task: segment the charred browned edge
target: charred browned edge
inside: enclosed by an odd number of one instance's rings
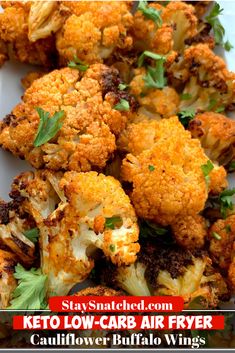
[[[204,134],[204,132],[202,128],[202,122],[198,119],[196,118],[194,119],[189,122],[189,126],[188,129],[192,132],[192,136],[195,137],[202,137]]]
[[[20,248],[25,255],[29,255],[30,257],[30,250],[31,250],[30,246],[25,243],[21,240],[12,234],[11,234],[13,242]]]
[[[0,201],[0,224],[7,224],[9,221],[9,212],[10,208],[9,207],[9,203],[3,202],[5,201]]]
[[[117,291],[108,287],[100,285],[99,286],[86,288],[74,294],[74,295],[83,296],[110,296],[112,295],[119,296],[123,295],[122,291]]]
[[[0,125],[0,132],[6,127],[12,125],[14,126],[15,122],[16,124],[17,117],[13,114],[7,114],[2,121]]]
[[[190,38],[188,38],[185,40],[185,44],[191,46],[192,44],[203,43],[210,43],[213,47],[214,43],[214,39],[210,34],[211,29],[211,25],[208,23],[204,23],[204,27],[203,30],[196,35]],[[201,20],[200,22],[202,22]]]
[[[58,213],[56,218],[52,218],[52,219],[49,218],[44,220],[44,224],[49,227],[52,227],[57,225],[57,223],[61,221],[64,217],[64,211],[62,210],[61,209]]]
[[[10,274],[13,273],[14,273],[15,269],[16,261],[15,259],[8,257],[10,258],[5,258],[5,260],[6,264],[3,267],[3,271],[4,271]]]
[[[176,278],[184,274],[186,270],[186,267],[193,264],[193,257],[201,257],[204,253],[200,251],[192,252],[188,250],[177,247],[177,245],[165,246],[161,246],[157,244],[153,243],[147,243],[142,246],[141,251],[138,255],[138,260],[142,263],[146,265],[146,271],[145,275],[149,282],[153,287],[157,287],[157,283],[156,279],[158,275],[159,271],[165,271],[169,272],[172,278]]]
[[[120,83],[123,83],[119,75],[119,73],[117,69],[113,68],[107,68],[102,72],[101,81],[102,93],[103,99],[104,99],[106,95],[111,93],[113,95],[115,102],[114,101],[115,104],[119,103],[121,99],[124,99],[128,101],[130,106],[130,110],[132,111],[136,111],[138,107],[138,104],[134,97],[127,92],[128,91],[121,90],[120,91],[118,87]]]

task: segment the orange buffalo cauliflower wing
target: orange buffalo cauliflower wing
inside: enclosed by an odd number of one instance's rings
[[[135,100],[128,93],[119,90],[118,86],[121,82],[117,70],[100,64],[95,64],[88,69],[83,76],[77,69],[64,68],[60,70],[56,70],[34,81],[26,91],[21,102],[13,110],[0,124],[0,145],[5,149],[10,151],[15,155],[27,159],[35,168],[47,167],[54,170],[66,170],[89,171],[92,167],[103,168],[115,149],[115,136],[125,127],[130,111],[121,111],[114,109],[121,100],[125,100],[132,111],[135,107]],[[40,117],[35,107],[39,107],[52,116],[59,111],[63,111],[62,125],[57,134],[47,142],[35,148],[35,138],[38,131]]]
[[[1,287],[0,294],[0,308],[1,310],[6,309],[9,305],[10,301],[12,297],[12,294],[17,285],[17,283],[13,275],[15,266],[17,264],[17,260],[15,255],[7,251],[0,249],[0,289]]]
[[[174,115],[178,112],[180,100],[178,95],[174,88],[166,86],[162,89],[150,88],[146,88],[144,78],[146,75],[146,68],[139,68],[134,71],[134,76],[130,84],[130,91],[136,98],[140,106],[138,111],[142,114],[151,119],[167,118]]]
[[[159,15],[159,21],[154,21],[145,16],[144,11],[141,10],[142,6],[140,6],[134,16],[133,35],[135,48],[139,51],[150,50],[156,53],[164,55],[171,52],[173,50],[179,52],[183,51],[187,40],[191,40],[199,33],[198,28],[198,22],[193,6],[179,1],[172,1],[165,7],[158,3],[152,3],[148,5],[149,9],[154,9]]]
[[[47,21],[52,27],[50,31],[44,32],[44,36],[37,36],[33,37],[33,29],[31,24],[30,26],[30,19],[32,15],[32,11],[34,10],[34,16],[32,20],[34,23],[34,27],[38,25],[38,19],[45,15],[45,9],[52,6],[52,2],[48,1],[43,2],[43,1],[34,2],[24,1],[16,2],[2,2],[2,7],[4,8],[4,12],[0,14],[0,40],[6,44],[8,53],[15,59],[22,62],[47,66],[51,67],[55,64],[56,58],[55,40],[53,36],[54,30],[50,16],[50,13],[46,13]],[[37,12],[36,18],[34,7],[37,7],[36,14]],[[56,5],[56,2],[54,2],[53,9]],[[40,22],[41,26],[44,22]],[[42,7],[44,8],[42,12]]]
[[[199,215],[194,216],[187,216],[180,218],[176,219],[175,223],[171,225],[174,236],[178,244],[188,249],[203,248],[207,234],[207,228],[206,219]]]
[[[207,44],[197,44],[186,49],[182,58],[178,58],[168,69],[168,81],[175,86],[184,87],[182,93],[189,95],[190,99],[181,101],[180,110],[193,109],[197,112],[212,110],[215,111],[218,109],[233,109],[235,101],[235,75],[233,72],[229,72],[223,59],[215,55],[213,51],[209,48]]]
[[[208,194],[211,189],[210,180],[208,186],[201,167],[209,162],[198,140],[191,138],[190,132],[186,131],[176,117],[172,117],[161,121],[144,121],[137,124],[131,124],[120,138],[119,145],[122,150],[130,152],[123,161],[122,170],[122,179],[132,184],[133,188],[130,196],[136,210],[138,216],[151,220],[163,225],[169,225],[175,223],[176,220],[185,216],[194,216],[198,213],[203,210]]]
[[[133,17],[130,11],[132,4],[130,1],[104,1],[98,2],[92,1],[88,3],[87,1],[80,1],[76,2],[63,2],[63,6],[71,13],[58,33],[56,37],[56,46],[60,56],[60,61],[62,65],[73,59],[75,55],[81,60],[90,63],[101,62],[109,57],[115,50],[126,49],[130,49],[132,45],[132,38],[128,33],[133,21]]]
[[[228,270],[230,264],[234,257],[235,243],[235,215],[231,215],[224,219],[220,219],[215,222],[211,227],[209,231],[210,243],[210,252],[212,256],[213,260],[219,267],[223,269]]]
[[[233,157],[233,146],[235,142],[235,121],[221,114],[212,112],[205,112],[205,113],[196,115],[196,116],[189,124],[189,130],[191,131],[192,137],[199,139],[206,153],[211,160],[217,162],[221,164],[227,164]]]
[[[88,277],[94,265],[93,256],[97,249],[102,250],[106,257],[110,259],[114,264],[119,266],[123,264],[127,265],[133,263],[139,250],[138,237],[139,231],[134,210],[128,197],[124,192],[119,182],[112,177],[107,177],[96,172],[82,173],[72,172],[52,174],[48,171],[24,173],[15,179],[12,188],[12,196],[19,194],[23,199],[22,204],[34,218],[40,233],[39,245],[40,243],[42,271],[48,276],[48,295],[66,295],[76,282],[80,282]]]

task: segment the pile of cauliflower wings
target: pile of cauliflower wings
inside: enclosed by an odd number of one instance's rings
[[[51,296],[74,294],[74,286],[80,284],[84,289],[77,295],[175,295],[184,297],[185,308],[193,308],[194,303],[205,309],[216,309],[235,292],[235,215],[233,201],[235,190],[230,187],[228,181],[235,169],[235,121],[231,119],[231,113],[235,108],[235,73],[230,72],[224,60],[215,53],[216,46],[221,45],[227,50],[232,50],[231,44],[219,35],[213,21],[222,10],[218,4],[176,1],[134,2],[126,1],[3,1],[0,16],[0,65],[9,60],[38,65],[38,70],[29,72],[22,80],[24,92],[20,101],[0,122],[0,147],[17,158],[25,160],[34,168],[15,177],[11,184],[10,201],[0,200],[0,309],[45,309]],[[31,297],[21,292],[22,283],[36,294]]]

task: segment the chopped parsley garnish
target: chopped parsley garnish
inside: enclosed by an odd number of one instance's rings
[[[147,72],[143,79],[147,88],[155,88],[162,89],[166,84],[166,78],[164,77],[165,71],[164,67],[164,63],[166,59],[165,56],[160,55],[149,51],[144,51],[140,56],[138,60],[138,67],[141,67],[144,63],[145,58],[148,57],[156,61],[155,67],[148,66],[146,70],[147,70]]]
[[[151,170],[151,172],[155,170],[155,167],[153,165],[149,165],[148,168],[150,172]]]
[[[143,220],[140,225],[140,233],[141,237],[145,238],[152,237],[165,236],[169,231],[169,229],[168,228],[164,228],[152,222],[145,220]]]
[[[192,97],[192,95],[188,93],[183,93],[180,95],[180,99],[183,100],[190,100]]]
[[[109,247],[112,252],[115,252],[116,248],[114,244],[111,244],[110,247]]]
[[[74,56],[74,60],[69,62],[68,64],[68,68],[69,67],[73,69],[78,69],[80,71],[86,71],[89,67],[90,66],[84,63],[76,56]]]
[[[216,232],[212,232],[212,236],[217,240],[221,240],[221,236],[217,233]]]
[[[210,180],[210,175],[209,177],[210,172],[214,169],[214,166],[210,160],[208,160],[207,163],[201,166],[201,169],[205,178],[206,184],[208,187]]]
[[[18,285],[13,293],[13,298],[11,301],[11,305],[7,308],[16,310],[18,309],[33,310],[45,309],[47,305],[46,302],[46,286],[47,276],[42,274],[41,269],[32,268],[28,271],[23,268],[20,264],[16,264],[14,276],[18,281]]]
[[[129,102],[128,101],[124,99],[120,99],[120,102],[114,106],[115,111],[116,110],[123,111],[128,111],[130,108]]]
[[[230,51],[233,47],[231,43],[227,40],[225,43],[224,40],[225,30],[218,17],[218,16],[222,14],[223,10],[218,3],[215,3],[209,15],[205,18],[206,20],[211,26],[213,30],[216,44],[221,45],[223,46],[226,51]]]
[[[235,171],[235,161],[231,161],[229,165],[228,166],[228,171],[231,172]]]
[[[128,85],[124,83],[120,83],[118,86],[118,89],[121,90],[125,90],[128,86]]]
[[[121,226],[122,224],[122,218],[119,216],[115,216],[107,218],[105,220],[105,228],[114,229],[117,227]]]
[[[230,233],[231,231],[231,226],[229,224],[225,226],[225,229],[227,233]]]
[[[178,113],[179,120],[184,127],[187,128],[189,124],[189,123],[195,116],[195,110],[190,108],[188,109],[186,109]]]
[[[219,113],[224,112],[225,108],[224,106],[222,106],[218,107],[215,111],[217,113]]]
[[[223,44],[223,39],[225,32],[225,30],[220,21],[218,17],[221,13],[222,15],[223,10],[218,3],[215,3],[211,11],[207,17],[206,15],[206,21],[210,24],[212,28],[214,33],[215,39],[216,44]]]
[[[148,51],[144,51],[140,56],[138,60],[138,67],[144,66],[143,65],[144,61],[146,57],[148,57],[152,59],[158,61],[156,60],[160,60],[164,58],[165,60],[165,56],[161,55]]]
[[[38,228],[32,228],[32,229],[25,231],[24,234],[31,242],[36,243],[38,239],[39,235],[39,231]]]
[[[211,99],[207,108],[208,111],[212,110],[215,106],[217,103],[218,102],[214,99]]]
[[[148,6],[148,2],[144,0],[139,1],[138,10],[140,10],[146,18],[147,18],[154,21],[157,26],[160,27],[162,26],[161,10],[158,10],[152,7],[150,7]]]
[[[166,83],[166,78],[164,77],[165,69],[164,71],[164,66],[165,58],[163,58],[156,61],[156,66],[154,67],[148,66],[147,69],[147,73],[144,77],[143,79],[145,83],[145,87],[150,88],[154,88],[161,89],[165,87]]]
[[[219,196],[220,206],[220,210],[221,214],[224,219],[227,217],[227,211],[229,210],[233,210],[233,206],[234,208],[232,197],[235,193],[235,188],[233,189],[227,189],[222,192]]]
[[[42,108],[35,108],[38,113],[40,120],[36,136],[34,141],[34,145],[35,147],[39,147],[47,142],[53,138],[58,132],[61,129],[62,125],[61,119],[62,119],[64,115],[64,111],[61,111],[55,112],[53,116],[51,118],[49,112],[44,111]]]
[[[223,45],[224,49],[227,51],[229,51],[234,48],[232,44],[227,40]]]

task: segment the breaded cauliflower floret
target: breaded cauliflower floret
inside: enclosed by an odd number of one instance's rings
[[[57,35],[56,46],[60,56],[60,61],[62,65],[73,59],[75,55],[81,60],[90,63],[101,62],[111,56],[115,50],[126,49],[130,49],[132,45],[132,38],[127,32],[132,25],[133,17],[130,11],[131,5],[131,1],[104,1],[98,2],[92,1],[88,3],[85,1],[79,1],[77,2],[63,2],[63,5],[71,11],[71,14],[65,22],[62,28]]]
[[[19,2],[10,2],[2,3],[2,7],[4,7],[4,12],[0,14],[0,39],[7,45],[9,54],[19,61],[32,64],[37,64],[51,67],[54,63],[55,53],[56,53],[55,46],[55,41],[50,31],[48,34],[46,39],[41,39],[42,37],[32,43],[28,37],[30,29],[29,28],[29,19],[31,11],[31,7],[39,6],[40,7],[43,2],[38,2],[41,4],[36,4],[36,2],[21,1]],[[43,6],[50,6],[47,0]],[[37,16],[39,16],[39,12],[37,10]]]
[[[120,288],[131,295],[139,296],[160,295],[179,296],[183,297],[185,308],[196,298],[200,297],[202,307],[206,309],[216,307],[221,299],[229,295],[227,286],[221,275],[212,266],[212,262],[208,255],[198,251],[194,252],[174,246],[163,246],[153,242],[147,242],[141,246],[141,250],[138,256],[138,260],[129,266],[123,266],[116,268],[110,264],[104,264],[100,271],[100,276],[103,283],[116,288]]]
[[[126,148],[133,154],[128,154],[123,162],[122,169],[122,179],[133,184],[133,189],[131,195],[131,199],[137,212],[138,216],[151,220],[163,225],[168,225],[174,223],[178,217],[193,216],[203,210],[208,194],[207,185],[202,170],[201,166],[207,164],[208,160],[198,140],[192,139],[190,133],[183,128],[177,117],[148,123],[155,126],[155,130],[147,129],[148,132],[144,141],[138,138],[138,123],[134,128],[133,141],[129,136]],[[139,127],[140,132],[148,122],[142,122]],[[132,133],[130,126],[130,133],[130,137]],[[144,136],[144,129],[141,135]],[[142,148],[143,152],[139,153]]]
[[[118,296],[122,295],[122,291],[118,291],[108,287],[100,285],[99,285],[95,287],[90,287],[83,289],[79,291],[72,295],[81,296]]]
[[[30,71],[21,79],[21,83],[23,87],[25,90],[29,88],[35,80],[39,79],[40,78],[46,74],[46,72],[40,71]]]
[[[235,243],[235,215],[231,215],[225,219],[220,219],[215,222],[211,227],[209,231],[210,241],[210,252],[212,256],[214,262],[219,265],[223,269],[228,270],[229,266],[231,262],[234,257],[235,251],[234,253],[235,247],[234,249]]]
[[[14,273],[14,269],[17,262],[16,256],[9,252],[4,250],[0,249],[0,309],[2,310],[7,308],[9,304],[12,297],[12,294],[17,285],[17,283],[13,275]]]
[[[183,100],[180,105],[180,109],[183,110],[190,108],[200,112],[210,110],[215,111],[222,108],[227,109],[232,109],[235,102],[235,74],[227,70],[226,64],[223,59],[214,54],[207,44],[198,44],[185,50],[183,58],[174,63],[168,70],[168,80],[176,86],[176,79],[180,86],[184,85],[183,93],[191,95],[191,98],[187,100]]]
[[[68,294],[73,285],[86,279],[95,264],[92,256],[97,249],[101,249],[107,258],[117,265],[133,263],[139,250],[138,237],[139,232],[135,213],[128,197],[124,192],[119,182],[112,177],[108,177],[94,172],[84,173],[68,172],[63,175],[53,174],[47,171],[31,173],[24,173],[14,180],[12,189],[14,193],[19,192],[21,196],[25,198],[23,202],[24,207],[32,214],[35,219],[40,232],[41,263],[43,272],[48,275],[49,295],[55,294],[60,295]]]
[[[100,64],[95,64],[88,69],[83,76],[75,69],[66,68],[54,71],[34,81],[24,94],[22,103],[18,104],[13,110],[0,124],[0,145],[14,154],[29,161],[35,168],[47,167],[54,170],[67,170],[88,171],[92,168],[103,168],[116,147],[114,134],[118,134],[125,127],[129,113],[129,111],[120,111],[113,108],[122,98],[129,102],[130,110],[135,109],[135,100],[127,92],[121,91],[117,88],[121,82],[117,70]],[[62,127],[56,135],[39,147],[35,147],[34,142],[39,126],[39,114],[34,107],[39,107],[53,116],[54,112],[63,111]]]
[[[199,215],[193,216],[187,216],[177,219],[176,222],[171,225],[174,236],[178,244],[188,249],[203,248],[207,234],[207,228],[206,219]]]
[[[160,16],[162,21],[162,25],[157,25],[153,20],[146,18],[142,12],[139,9],[134,16],[134,24],[133,29],[134,45],[138,51],[150,50],[160,54],[166,54],[172,51],[172,50],[182,52],[184,49],[186,41],[194,37],[198,32],[197,28],[198,22],[194,13],[194,9],[192,6],[179,1],[172,1],[165,7],[161,6],[161,4],[152,3],[148,6],[160,12]]]
[[[233,157],[233,146],[235,143],[235,121],[226,117],[224,115],[212,112],[205,112],[205,113],[196,115],[196,116],[189,124],[189,130],[191,131],[192,137],[199,139],[205,151],[208,156],[212,161],[217,162],[221,164],[227,164]]]
[[[179,96],[175,90],[171,87],[166,86],[162,89],[151,88],[151,90],[145,86],[144,78],[146,75],[146,68],[139,68],[134,71],[134,77],[130,83],[130,92],[135,96],[137,100],[140,105],[139,112],[143,114],[147,117],[155,119],[159,117],[167,118],[174,115],[178,112],[178,108],[180,101]]]
[[[22,199],[17,199],[17,195],[15,195],[16,198],[14,202],[6,203],[0,200],[0,245],[6,247],[12,251],[17,257],[21,263],[28,265],[32,264],[34,260],[35,245],[32,241],[28,239],[25,233],[31,229],[35,228],[35,223],[32,218],[24,211],[20,209],[20,203]]]

